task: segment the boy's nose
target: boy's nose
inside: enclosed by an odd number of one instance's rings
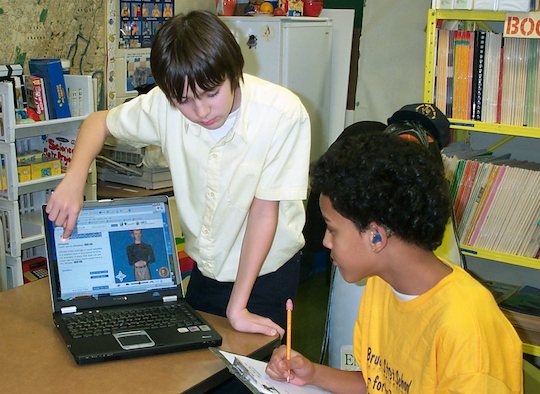
[[[206,117],[210,112],[210,106],[209,106],[202,100],[196,100],[196,104],[195,108],[196,114],[198,117],[202,119]]]

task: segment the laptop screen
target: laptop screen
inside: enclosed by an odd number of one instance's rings
[[[80,212],[76,226],[70,238],[66,242],[61,240],[64,229],[49,222],[49,234],[53,236],[48,241],[49,255],[55,264],[58,286],[58,300],[72,300],[154,292],[177,288],[175,268],[175,257],[176,253],[165,203],[161,201],[152,201],[147,203],[105,204],[95,203],[84,207]]]

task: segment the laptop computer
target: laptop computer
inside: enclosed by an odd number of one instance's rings
[[[78,364],[82,364],[136,357],[221,345],[222,338],[183,298],[182,283],[167,196],[152,196],[148,197],[85,202],[72,235],[66,242],[62,242],[63,229],[50,222],[43,206],[43,214],[54,322]]]

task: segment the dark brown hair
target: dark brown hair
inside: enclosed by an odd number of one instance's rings
[[[191,91],[196,95],[198,87],[204,91],[211,91],[229,79],[232,91],[237,88],[241,79],[244,60],[239,46],[230,30],[216,15],[205,11],[192,11],[186,15],[180,14],[168,20],[158,32],[154,40],[151,51],[151,69],[156,83],[161,89],[172,104],[174,100],[181,103],[186,81]]]

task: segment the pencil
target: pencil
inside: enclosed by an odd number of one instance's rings
[[[291,335],[292,321],[292,317],[293,303],[291,299],[288,299],[286,303],[287,317],[287,322],[286,343],[286,359],[290,361],[291,353]],[[287,382],[289,382],[290,378],[290,371],[289,369],[289,374],[287,377]]]

